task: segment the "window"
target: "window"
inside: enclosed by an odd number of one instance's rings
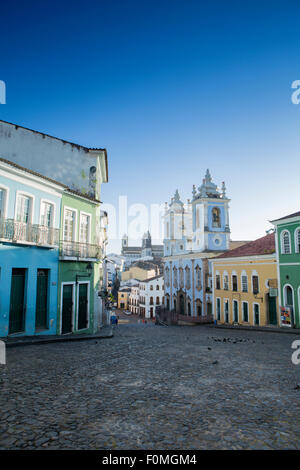
[[[152,292],[153,288],[153,285],[150,285],[150,289]]]
[[[296,253],[300,253],[300,228],[298,228],[297,230],[296,228],[295,235],[295,243]]]
[[[90,226],[90,215],[81,213],[80,216],[80,242],[83,243],[87,243],[89,242]]]
[[[150,297],[150,305],[153,305],[153,297]]]
[[[184,279],[183,268],[179,268],[179,280],[180,288],[184,288]]]
[[[186,289],[189,290],[191,286],[191,282],[190,269],[187,265],[185,269],[186,273]]]
[[[159,290],[159,285],[157,285],[156,288],[156,290]]]
[[[196,228],[197,230],[200,226],[200,217],[199,210],[196,206]]]
[[[40,222],[42,226],[49,228],[52,226],[53,226],[53,204],[41,201],[41,215]]]
[[[281,233],[281,250],[282,254],[290,254],[291,252],[290,233],[289,231],[285,230]]]
[[[212,209],[212,226],[215,227],[220,228],[221,226],[220,213],[220,209],[216,207]]]
[[[75,237],[75,221],[76,215],[75,211],[73,211],[69,209],[65,209],[64,218],[64,240],[67,241],[74,241]]]
[[[259,279],[257,275],[253,275],[252,278],[252,283],[253,293],[255,294],[259,293]]]
[[[243,307],[243,320],[244,322],[248,322],[249,321],[248,308],[248,303],[246,302],[244,302],[242,303]]]
[[[19,222],[26,223],[26,224],[30,222],[31,199],[31,198],[24,195],[18,195],[17,198],[17,203],[16,220]]]
[[[229,290],[229,277],[227,273],[224,273],[223,278],[223,286],[224,290]]]
[[[232,275],[232,290],[236,292],[237,290],[238,292],[238,284],[237,275]]]
[[[156,297],[156,305],[159,305],[160,304],[159,297]]]
[[[242,274],[242,292],[248,292],[248,279],[246,274]]]
[[[174,267],[173,270],[174,277],[173,284],[176,289],[177,287],[178,282],[177,279],[177,268]]]
[[[218,289],[222,288],[220,286],[220,274],[216,274],[216,289],[220,290]]]
[[[1,188],[0,189],[0,218],[4,218],[5,216],[5,211],[6,199],[6,195],[7,193],[5,189]]]
[[[197,290],[201,290],[202,286],[201,271],[201,269],[197,264],[196,269],[196,288]]]

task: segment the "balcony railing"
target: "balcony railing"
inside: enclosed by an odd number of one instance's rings
[[[59,242],[59,229],[54,228],[50,228],[43,226],[34,224],[30,224],[16,221],[13,219],[8,219],[0,218],[0,239],[10,242],[15,243],[28,243],[43,246],[58,246]]]
[[[69,241],[60,241],[60,256],[66,258],[89,259],[101,259],[101,247],[98,245]]]

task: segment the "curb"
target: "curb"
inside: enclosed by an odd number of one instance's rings
[[[220,325],[211,325],[210,328],[221,329],[233,330],[237,330],[242,331],[240,330],[249,331],[254,331],[271,333],[288,334],[300,335],[300,329],[288,328],[284,329],[280,327],[276,329],[272,329],[255,327],[232,326]]]
[[[76,335],[65,337],[57,337],[44,339],[40,339],[26,340],[26,339],[13,342],[8,342],[4,341],[6,348],[24,346],[28,346],[46,344],[64,342],[79,341],[94,340],[105,339],[109,339],[114,337],[112,329],[109,334],[105,335],[97,335],[89,336],[91,335],[81,336],[76,336]]]

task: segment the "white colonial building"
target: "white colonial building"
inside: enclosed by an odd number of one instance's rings
[[[164,305],[164,282],[163,275],[159,275],[146,280],[139,283],[139,312],[142,317],[152,319],[150,318],[155,318],[155,308]]]
[[[224,181],[221,190],[217,190],[217,185],[213,183],[208,169],[198,192],[193,185],[192,199],[185,204],[181,201],[177,189],[170,204],[166,205],[164,217],[164,227],[165,233],[164,248],[165,305],[167,310],[174,310],[179,314],[193,316],[205,316],[211,314],[211,287],[209,279],[209,271],[208,260],[218,254],[230,249],[229,206],[229,200],[226,196]]]
[[[140,290],[139,284],[136,284],[131,287],[131,292],[129,296],[129,309],[133,314],[137,314],[137,316],[140,312],[139,302]]]

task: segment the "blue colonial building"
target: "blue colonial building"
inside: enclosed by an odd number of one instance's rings
[[[57,305],[59,229],[62,194],[66,186],[25,168],[4,159],[0,158],[0,315],[0,337],[15,335],[56,334]]]
[[[181,201],[177,189],[170,204],[166,204],[164,218],[164,229],[165,233],[164,246],[165,305],[167,310],[174,311],[180,314],[195,317],[201,317],[210,315],[212,310],[211,285],[209,274],[209,259],[230,248],[229,207],[230,200],[226,197],[226,190],[224,182],[220,192],[213,182],[208,169],[201,185],[197,190],[193,186],[192,200],[188,200],[185,204]]]

